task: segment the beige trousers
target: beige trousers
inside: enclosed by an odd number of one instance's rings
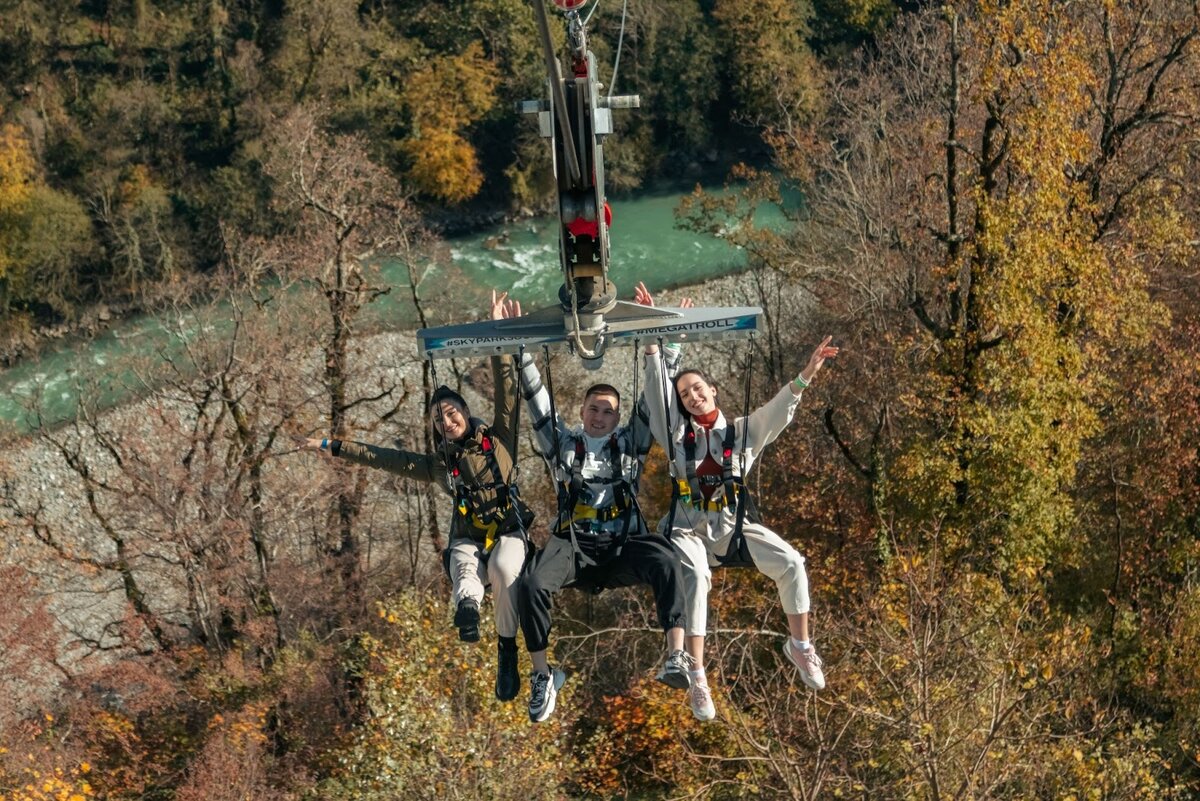
[[[809,591],[804,559],[795,548],[769,529],[758,524],[744,523],[743,530],[751,558],[758,570],[775,582],[784,611],[788,614],[803,614],[810,610]],[[719,564],[716,555],[726,553],[730,544],[732,533],[718,542],[676,529],[670,539],[680,557],[683,570],[685,605],[687,616],[685,632],[688,636],[702,636],[706,634],[708,605],[707,601],[712,584],[711,568]]]
[[[516,595],[516,584],[525,561],[526,544],[519,536],[500,536],[486,561],[481,558],[481,546],[469,540],[455,540],[450,545],[449,569],[453,590],[453,601],[455,605],[464,598],[471,598],[481,605],[486,586],[492,586],[497,634],[503,637],[515,637],[518,630],[518,619]]]

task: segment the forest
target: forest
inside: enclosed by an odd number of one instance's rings
[[[495,644],[459,642],[440,558],[452,503],[437,487],[295,451],[292,436],[335,436],[419,450],[432,448],[424,411],[436,379],[490,410],[487,362],[423,363],[409,331],[378,331],[363,315],[384,292],[405,299],[422,325],[479,319],[487,309],[445,275],[445,234],[486,218],[544,210],[552,197],[547,147],[512,102],[540,96],[545,78],[531,7],[521,0],[0,2],[0,360],[28,359],[54,330],[85,332],[101,306],[118,315],[153,312],[185,343],[118,366],[141,390],[138,400],[105,410],[87,385],[74,418],[0,433],[0,572],[9,600],[0,607],[0,801],[327,799],[1027,799],[1145,801],[1200,798],[1200,196],[1200,6],[1185,0],[950,0],[628,0],[601,0],[589,27],[599,62],[609,71],[624,24],[617,92],[641,94],[644,109],[621,117],[605,148],[613,194],[716,169],[728,173],[729,192],[684,194],[676,225],[728,238],[749,256],[743,274],[666,292],[660,301],[762,306],[765,332],[750,343],[685,345],[684,359],[760,405],[791,379],[826,333],[842,350],[805,392],[795,420],[760,457],[749,481],[763,519],[806,556],[827,689],[806,690],[779,651],[785,632],[774,585],[754,570],[720,569],[712,577],[708,670],[720,715],[704,724],[652,676],[664,646],[645,590],[557,598],[554,657],[571,671],[552,720],[531,726],[523,703],[494,700]],[[523,418],[521,492],[538,514],[533,537],[544,542],[556,499]],[[653,450],[641,495],[654,520],[670,503],[665,454]],[[589,376],[565,353],[553,360],[559,407],[571,411]],[[805,200],[785,228],[756,224],[756,210],[798,187]],[[381,286],[379,259],[406,264],[407,285]]]

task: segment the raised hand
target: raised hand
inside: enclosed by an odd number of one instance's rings
[[[651,294],[646,288],[643,282],[639,282],[635,288],[634,297],[634,302],[641,305],[652,307],[656,304]]]
[[[496,291],[492,289],[491,320],[509,319],[522,316],[521,307],[519,301],[512,299],[508,299],[508,292],[501,292],[498,296]]]
[[[491,293],[490,319],[495,320],[504,319],[505,303],[507,296],[507,292],[502,292],[498,294],[494,288]]]
[[[830,345],[833,336],[826,336],[813,352],[805,368],[801,371],[800,376],[806,383],[811,382],[816,373],[820,370],[826,359],[836,357],[839,352],[839,348]]]

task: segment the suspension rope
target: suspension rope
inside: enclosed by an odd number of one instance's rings
[[[509,498],[510,512],[516,520],[518,528],[528,541],[528,536],[518,504],[519,492],[518,482],[520,461],[518,457],[518,452],[520,447],[519,434],[519,427],[520,412],[523,401],[520,378],[520,364],[524,354],[525,344],[521,343],[513,365],[514,379],[515,407],[510,435],[511,439],[510,466],[509,480],[505,482]]]
[[[444,422],[441,418],[440,405],[436,412],[438,416],[438,424],[434,426],[435,439],[439,439],[444,464],[451,493],[456,494],[458,490],[457,482],[453,473],[453,469],[450,463],[450,454],[446,435],[444,429]],[[430,353],[428,359],[435,393],[440,386],[440,382],[436,368],[436,361]]]
[[[594,15],[599,6],[599,0],[596,0],[592,5],[592,7],[589,11],[586,18],[583,21],[583,25],[585,26],[589,24],[593,15]]]
[[[624,0],[623,5],[620,31],[614,66],[609,88],[609,100],[613,97],[615,90],[621,55],[626,21],[628,0]]]
[[[746,449],[748,440],[752,374],[752,369],[754,360],[753,339],[753,333],[751,333],[747,348],[746,363],[746,375],[744,388],[743,409],[742,415],[744,421],[743,425],[742,440],[739,456],[739,471],[744,485],[746,479],[745,472]]]
[[[639,364],[640,338],[635,338],[633,344],[633,404],[629,431],[629,435],[632,452],[632,465],[630,471],[630,503],[639,520],[639,532],[644,529],[648,530],[648,525],[642,512],[638,498],[644,462],[650,453],[648,448],[646,454],[640,453],[637,432],[637,422],[641,411],[642,401],[639,395]],[[629,523],[627,519],[625,529],[628,534]],[[622,458],[619,453],[616,458]]]
[[[659,350],[658,356],[661,361],[663,369],[659,371],[660,375],[659,386],[654,389],[662,393],[667,441],[661,444],[667,456],[668,473],[672,481],[673,488],[677,475],[675,460],[674,437],[674,428],[671,416],[671,405],[670,400],[672,391],[669,387],[670,380],[666,373],[665,338],[660,335],[657,339]]]

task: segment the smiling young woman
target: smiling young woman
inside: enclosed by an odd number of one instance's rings
[[[516,583],[525,563],[532,513],[519,499],[513,481],[518,401],[514,366],[510,359],[491,358],[496,412],[491,426],[473,416],[463,396],[446,386],[436,388],[427,410],[435,444],[434,453],[412,452],[340,439],[296,438],[301,448],[388,471],[415,480],[436,483],[455,500],[445,561],[453,585],[454,621],[462,641],[479,641],[479,608],[489,583],[493,590],[499,655],[495,694],[502,701],[512,700],[520,690],[516,638],[518,627]],[[493,294],[491,319],[502,319],[511,303],[505,293]]]

